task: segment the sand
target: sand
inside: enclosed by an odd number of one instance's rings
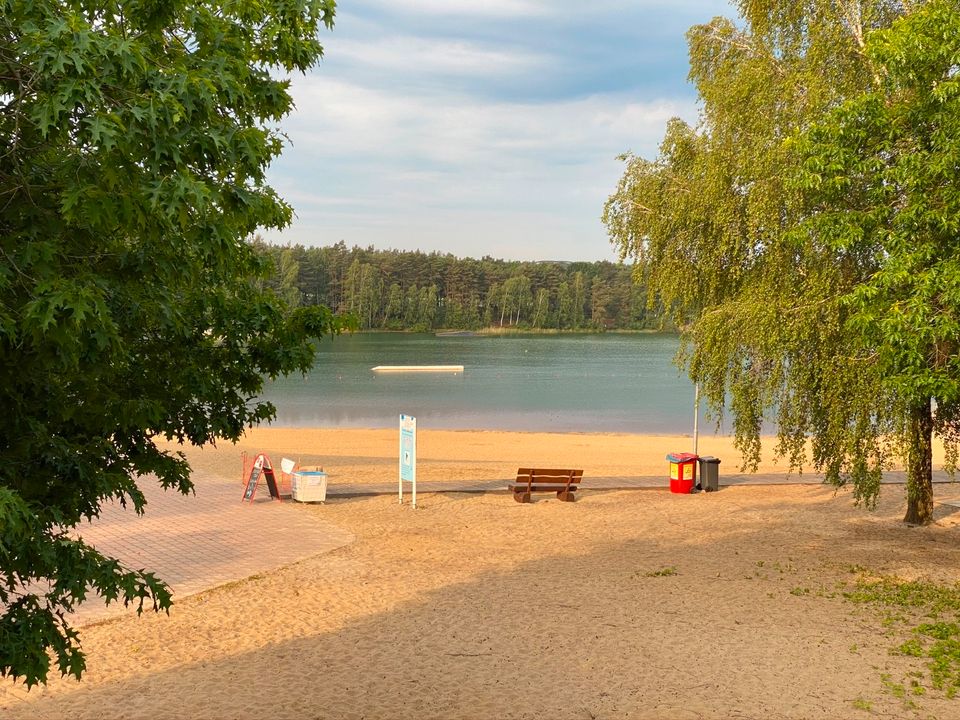
[[[354,543],[266,573],[179,600],[170,616],[129,617],[85,627],[80,631],[89,666],[82,682],[58,679],[28,693],[8,683],[0,684],[0,716],[7,718],[727,718],[900,717],[913,714],[888,686],[925,670],[922,660],[889,652],[902,640],[880,611],[851,604],[839,593],[862,573],[960,582],[960,509],[938,504],[935,524],[921,529],[903,526],[903,486],[886,486],[876,511],[853,506],[849,493],[815,485],[731,486],[717,493],[680,496],[663,489],[583,493],[576,503],[562,503],[545,494],[524,506],[504,494],[425,493],[416,510],[390,496],[341,499],[299,509],[353,533]],[[420,432],[420,478],[465,480],[507,477],[519,464],[585,467],[585,477],[664,473],[663,453],[690,439],[611,435],[563,435],[487,432]],[[189,453],[198,471],[240,481],[239,449],[294,456],[358,483],[396,479],[396,431],[326,430],[266,430],[253,432],[241,445]],[[931,693],[916,699],[920,717],[960,718],[960,702]],[[733,458],[728,439],[709,438],[700,451]],[[937,485],[937,497],[960,497],[958,485]],[[764,471],[784,470],[765,459]]]
[[[556,433],[434,430],[421,426],[417,433],[418,481],[484,481],[513,478],[519,466],[584,468],[586,478],[613,478],[664,477],[666,452],[691,452],[694,440],[688,435],[647,435],[604,433]],[[241,475],[240,453],[246,451],[251,458],[258,452],[267,452],[276,465],[284,455],[305,465],[321,465],[329,472],[331,482],[361,483],[396,482],[398,458],[398,429],[280,429],[267,427],[251,431],[237,444],[190,452],[190,460],[195,468],[218,474],[235,474],[239,482]],[[699,454],[720,457],[723,477],[741,474],[741,456],[728,436],[701,435],[698,446]],[[767,438],[757,473],[810,482],[812,472],[789,474],[786,460],[775,457],[773,438]],[[943,449],[935,446],[935,464],[942,464]]]

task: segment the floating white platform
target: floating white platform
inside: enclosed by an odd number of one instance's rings
[[[464,371],[464,365],[407,365],[405,366],[376,366],[371,369],[375,372],[386,372],[390,373],[405,372],[443,372],[456,373]]]

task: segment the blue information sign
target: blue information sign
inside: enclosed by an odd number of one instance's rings
[[[403,481],[412,483],[412,492],[413,506],[416,507],[416,417],[400,414],[399,470],[399,502],[402,503],[403,487]]]

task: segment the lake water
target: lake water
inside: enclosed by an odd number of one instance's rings
[[[666,334],[521,336],[499,337],[437,337],[432,335],[383,333],[351,335],[322,340],[314,370],[306,377],[297,376],[269,383],[263,395],[278,407],[276,425],[318,427],[396,427],[399,413],[415,415],[420,426],[449,429],[491,429],[570,432],[692,433],[694,388],[672,362],[678,346],[678,337]],[[378,365],[431,365],[436,364],[465,365],[463,374],[377,374],[370,369]]]

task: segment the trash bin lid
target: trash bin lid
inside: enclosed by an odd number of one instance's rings
[[[720,459],[716,457],[712,456],[700,456],[698,459],[700,463],[718,464],[720,463]]]
[[[674,463],[689,462],[696,460],[698,456],[693,453],[669,453],[665,456],[667,460]]]

